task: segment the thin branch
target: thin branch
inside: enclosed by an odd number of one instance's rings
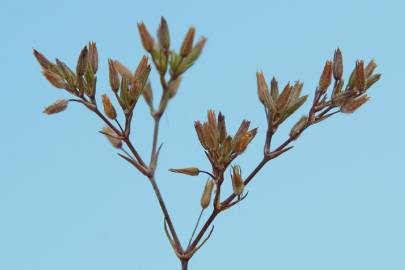
[[[202,208],[196,223],[190,238],[189,243],[188,241],[187,249],[189,248],[192,240],[197,229],[199,224],[204,211],[204,208]]]

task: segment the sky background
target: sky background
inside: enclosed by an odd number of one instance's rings
[[[3,118],[0,136],[0,268],[5,270],[176,269],[181,268],[163,232],[161,213],[148,181],[125,162],[116,156],[116,152],[98,132],[103,125],[96,117],[77,104],[72,104],[65,113],[48,117],[42,113],[43,107],[60,98],[69,97],[66,93],[49,85],[41,75],[39,66],[31,54],[35,47],[51,59],[58,57],[73,67],[81,48],[90,40],[97,41],[100,57],[98,93],[111,93],[108,84],[107,59],[112,56],[133,69],[144,53],[135,24],[142,20],[153,33],[162,14],[166,17],[171,30],[173,48],[179,48],[188,26],[197,26],[197,36],[204,35],[209,38],[203,56],[185,75],[180,89],[161,122],[160,142],[164,142],[157,174],[157,180],[183,243],[187,241],[199,212],[199,200],[206,178],[202,176],[194,178],[170,174],[167,169],[171,167],[196,166],[210,169],[193,129],[193,121],[206,118],[206,110],[210,108],[224,112],[230,132],[235,132],[242,119],[249,119],[260,131],[248,150],[238,161],[246,176],[261,159],[265,127],[265,115],[257,98],[255,72],[262,69],[269,80],[274,74],[282,85],[289,81],[304,80],[304,93],[313,93],[325,60],[330,59],[338,46],[343,50],[346,79],[357,59],[376,59],[383,77],[370,91],[371,102],[353,115],[339,115],[310,129],[296,142],[293,150],[266,166],[248,188],[249,195],[245,201],[216,219],[213,237],[192,259],[189,269],[245,269],[310,270],[405,269],[405,164],[404,91],[405,5],[403,1],[156,1],[78,1],[21,1],[1,0],[0,5],[1,48],[0,52],[1,96],[0,114]],[[149,159],[152,123],[145,104],[140,101],[134,117],[133,140],[142,155]],[[278,144],[285,139],[291,126],[310,104],[279,130],[274,142]],[[156,97],[160,92],[155,70],[151,77]]]

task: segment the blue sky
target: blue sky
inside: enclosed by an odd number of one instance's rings
[[[40,68],[32,56],[32,48],[36,48],[51,58],[59,57],[71,66],[75,65],[80,48],[90,40],[97,41],[100,56],[99,93],[110,93],[107,75],[107,58],[116,58],[133,68],[144,53],[136,29],[136,23],[143,20],[150,29],[156,29],[161,15],[167,17],[174,46],[178,48],[189,25],[197,26],[197,34],[208,36],[208,41],[203,56],[185,76],[178,94],[163,118],[160,141],[164,142],[157,178],[182,241],[187,241],[199,211],[199,198],[206,178],[192,178],[169,174],[167,168],[193,165],[208,169],[208,164],[194,132],[192,121],[205,118],[207,108],[223,111],[230,130],[234,133],[242,119],[250,119],[260,130],[250,148],[239,160],[244,172],[252,170],[260,159],[264,140],[265,116],[257,99],[255,72],[262,69],[268,78],[275,75],[283,85],[286,81],[304,80],[304,93],[313,93],[325,60],[331,57],[336,46],[343,50],[346,77],[357,59],[376,59],[383,78],[370,92],[371,102],[353,115],[339,115],[307,131],[295,144],[295,149],[268,165],[248,188],[250,196],[242,203],[218,218],[212,238],[191,261],[189,269],[253,269],[304,270],[405,269],[405,156],[403,111],[405,95],[403,90],[405,34],[404,3],[400,1],[151,1],[18,1],[2,0],[0,4],[2,99],[0,111],[3,118],[0,159],[0,269],[14,270],[115,269],[179,269],[179,264],[162,232],[162,217],[148,181],[117,157],[114,150],[98,132],[102,123],[82,107],[70,106],[64,114],[48,117],[41,113],[44,106],[68,95],[51,87],[40,74]],[[148,155],[152,125],[146,106],[141,101],[134,117],[134,141],[142,155]],[[281,143],[293,122],[289,120],[273,142]],[[154,72],[151,80],[157,94],[160,90]]]

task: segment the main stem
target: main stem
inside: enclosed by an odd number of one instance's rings
[[[188,260],[181,260],[181,262],[182,270],[187,270],[188,268]]]

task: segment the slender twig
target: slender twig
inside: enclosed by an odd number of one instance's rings
[[[205,209],[203,208],[202,208],[196,223],[190,238],[187,246],[187,250],[189,248],[192,240],[197,229],[200,222],[202,216]]]
[[[212,178],[215,179],[215,176],[209,172],[208,171],[200,170],[198,171],[201,173],[203,173],[208,175]]]

